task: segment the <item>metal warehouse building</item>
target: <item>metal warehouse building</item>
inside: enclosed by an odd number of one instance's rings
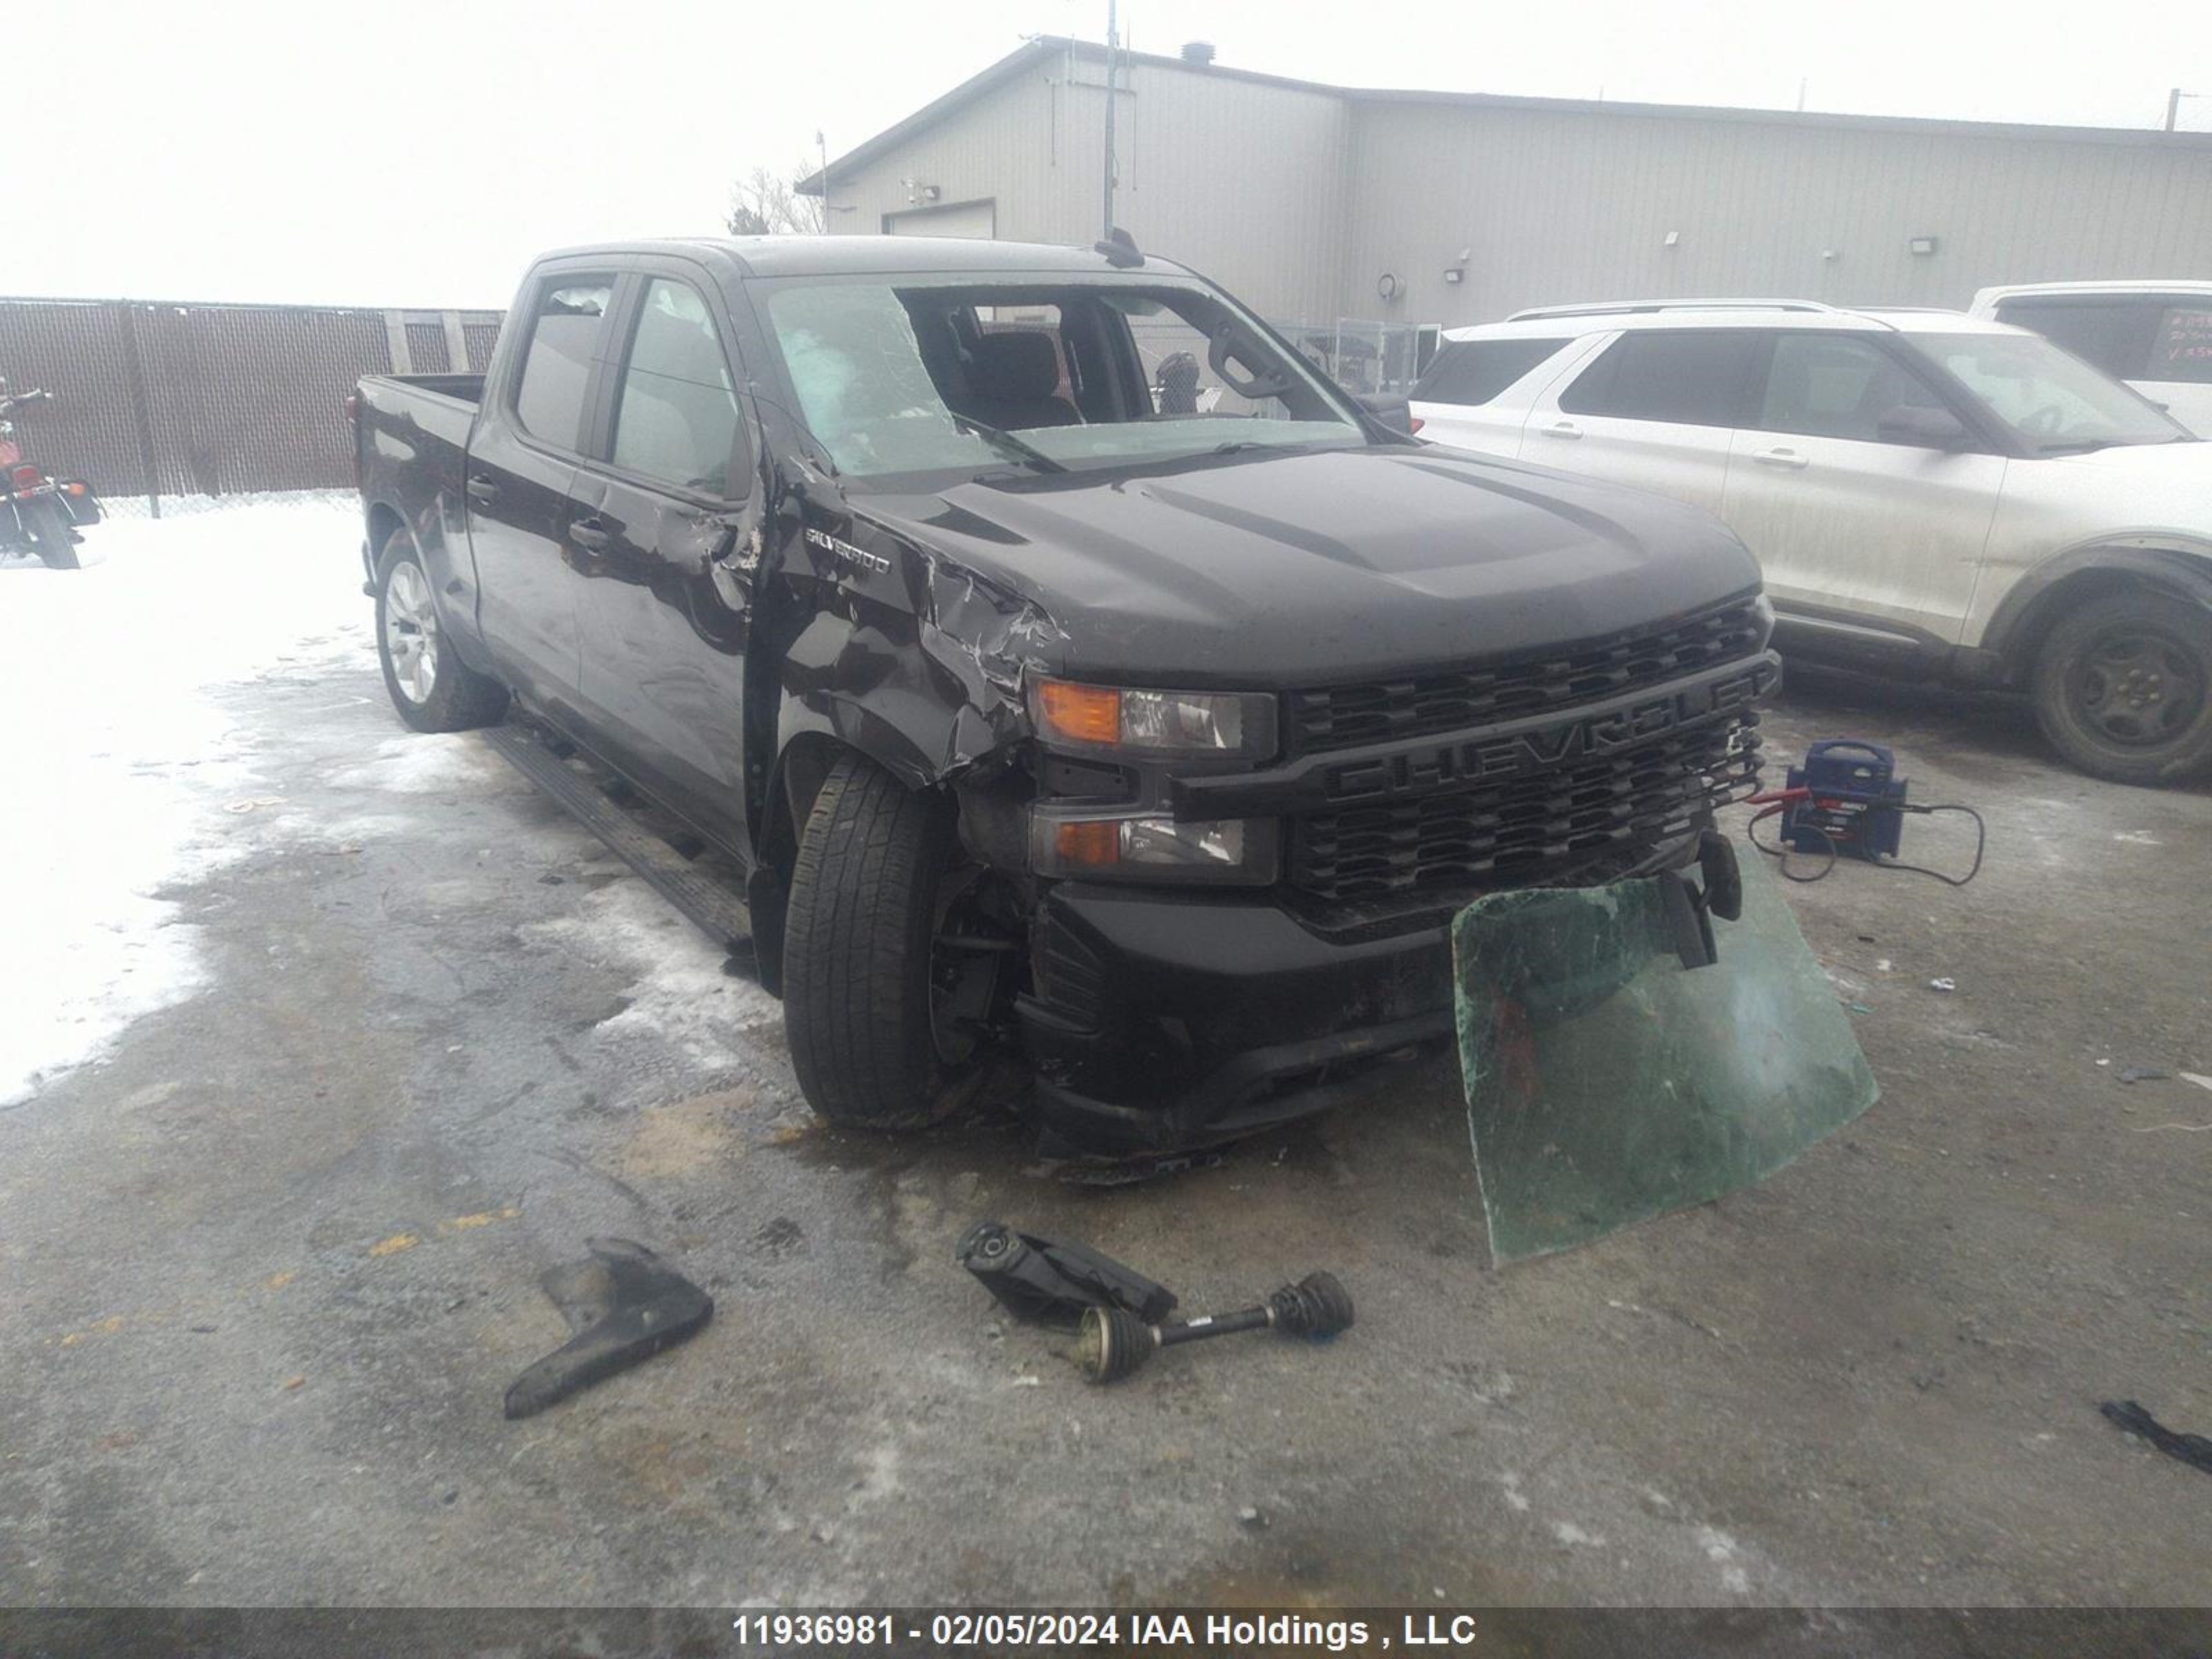
[[[2212,276],[2212,135],[1342,88],[1222,67],[1194,47],[1182,58],[1116,54],[1115,218],[1146,246],[1204,270],[1279,324],[1454,324],[1494,319],[1523,306],[1595,299],[1714,295],[1789,295],[1840,303],[1961,307],[1985,284],[2051,278]],[[1088,244],[1102,229],[1107,57],[1103,46],[1048,37],[1032,41],[836,161],[800,186],[827,199],[830,231],[980,235]]]

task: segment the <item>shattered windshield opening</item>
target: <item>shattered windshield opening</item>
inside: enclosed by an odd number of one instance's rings
[[[1328,381],[1218,295],[1194,283],[1073,283],[1026,278],[988,283],[802,282],[773,289],[764,308],[805,422],[848,479],[1012,468],[1042,473],[1139,465],[1262,449],[1350,446],[1367,439]]]

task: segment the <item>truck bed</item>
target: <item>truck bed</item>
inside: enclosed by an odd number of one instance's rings
[[[463,405],[472,410],[481,400],[486,377],[480,374],[393,374],[363,376],[364,384],[373,381],[404,386]]]
[[[465,533],[465,478],[468,446],[484,387],[484,376],[462,374],[364,375],[352,404],[357,474],[365,499],[382,501],[387,513],[416,527],[415,535],[428,574],[435,582],[473,584],[473,564]],[[376,553],[394,525],[372,515],[363,550],[364,573],[374,579]],[[465,629],[471,619],[461,615],[452,619]]]

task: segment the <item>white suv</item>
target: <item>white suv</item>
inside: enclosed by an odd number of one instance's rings
[[[1976,294],[1970,313],[2031,329],[2135,388],[2199,435],[2212,435],[2212,281],[2079,282],[1988,288]]]
[[[1722,516],[1760,560],[1786,653],[1972,685],[2017,685],[2032,690],[2041,728],[2069,762],[2099,776],[2142,784],[2174,780],[2212,765],[2212,450],[2130,389],[2033,333],[1951,312],[1840,311],[1810,301],[1730,300],[1582,307],[1524,312],[1503,323],[1449,331],[1411,402],[1424,439],[1641,487],[1702,506]]]

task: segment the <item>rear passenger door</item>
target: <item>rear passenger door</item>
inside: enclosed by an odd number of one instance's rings
[[[478,624],[501,670],[540,707],[556,708],[573,700],[578,679],[578,636],[568,539],[571,501],[586,412],[593,401],[616,277],[606,269],[543,267],[521,315],[508,324],[520,331],[486,392],[468,451],[465,477],[471,546],[478,579]]]
[[[1879,336],[1837,331],[1775,332],[1757,404],[1734,441],[1723,515],[1760,562],[1769,594],[1791,623],[1816,630],[1843,655],[1905,658],[1960,639],[2008,465],[1975,438],[1967,450],[1940,450],[1881,437],[1882,416],[1904,409],[1960,413]]]
[[[1651,490],[1719,513],[1723,498],[1731,434],[1749,404],[1759,335],[1753,331],[1713,329],[1624,331],[1596,353],[1585,368],[1556,383],[1534,401],[1520,456],[1534,463]]]
[[[623,283],[599,419],[575,487],[583,693],[593,726],[629,772],[741,853],[746,851],[743,683],[759,544],[754,442],[740,408],[741,376],[728,318],[707,273],[678,261],[646,260]]]

